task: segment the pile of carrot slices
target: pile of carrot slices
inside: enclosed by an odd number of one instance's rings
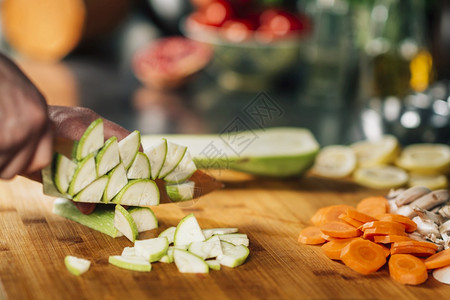
[[[312,226],[306,227],[301,231],[298,239],[299,243],[311,245],[321,245],[324,255],[333,260],[339,260],[352,269],[362,274],[369,274],[375,272],[387,263],[391,278],[402,284],[417,285],[426,281],[430,270],[450,266],[450,249],[438,252],[438,247],[435,243],[414,240],[408,235],[417,229],[416,223],[407,217],[400,215],[388,213],[389,207],[387,199],[380,196],[363,198],[357,205],[356,208],[348,205],[333,205],[321,208],[311,217]]]

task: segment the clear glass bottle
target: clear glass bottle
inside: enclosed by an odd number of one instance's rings
[[[426,90],[433,78],[432,63],[432,58],[427,46],[425,14],[425,4],[423,0],[374,0],[372,5],[366,7],[367,11],[358,15],[357,22],[358,38],[361,56],[360,64],[359,97],[362,101],[367,101],[373,98],[383,99],[392,96],[401,99],[412,92],[420,92]]]
[[[352,7],[349,0],[310,0],[306,1],[301,1],[304,11],[311,17],[313,26],[312,34],[306,45],[306,52],[304,76],[304,88],[301,92],[300,99],[301,104],[309,106],[326,108],[331,110],[341,108],[347,105],[351,101],[354,77],[357,59],[357,55],[354,40],[354,29],[352,21],[353,15]]]

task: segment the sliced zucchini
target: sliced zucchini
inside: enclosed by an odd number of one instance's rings
[[[74,150],[75,158],[79,161],[83,159],[90,154],[95,152],[103,146],[104,142],[104,128],[102,119],[97,119],[90,124],[83,134],[79,141],[75,143]]]
[[[127,184],[112,200],[113,203],[132,206],[147,206],[158,205],[160,199],[159,190],[156,184],[153,180],[147,179],[133,179],[135,180],[130,180]]]
[[[103,146],[99,151],[96,156],[96,165],[98,177],[106,174],[120,163],[119,149],[118,146],[117,137],[112,137],[107,140]]]
[[[151,178],[154,179],[158,178],[158,177],[166,159],[167,149],[167,140],[165,139],[161,139],[160,141],[144,150],[144,152],[147,156],[150,162],[151,168]]]
[[[138,152],[135,157],[130,167],[128,168],[127,173],[127,178],[130,179],[145,179],[150,178],[150,163],[148,158],[146,154],[142,152]]]

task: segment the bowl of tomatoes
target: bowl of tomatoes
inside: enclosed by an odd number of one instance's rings
[[[255,5],[259,0],[190,0],[196,5],[196,9],[182,22],[182,30],[188,38],[212,45],[214,50],[213,61],[210,68],[222,86],[232,89],[261,89],[274,82],[276,78],[291,70],[301,63],[302,49],[311,31],[311,23],[308,17],[294,9],[282,6],[273,6]]]

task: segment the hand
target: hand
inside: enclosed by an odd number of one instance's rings
[[[32,83],[16,65],[6,57],[0,54],[0,179],[9,179],[18,174],[27,174],[41,169],[50,163],[52,156],[52,135],[49,118],[47,112],[47,105],[43,96]]]
[[[86,129],[93,121],[101,117],[96,113],[90,109],[78,107],[49,106],[49,115],[56,138],[60,138],[67,139],[72,141],[79,140]],[[130,132],[117,124],[103,118],[105,140],[115,135],[119,141],[127,136]],[[95,203],[83,203],[75,202],[76,205],[81,212],[85,214],[89,214],[95,209],[96,205]]]
[[[67,139],[72,141],[79,140],[88,126],[95,120],[102,117],[90,109],[82,107],[49,106],[48,110],[49,112],[49,116],[54,132],[55,138],[60,138]],[[105,140],[113,136],[117,137],[119,141],[127,136],[130,132],[117,124],[103,118]]]

